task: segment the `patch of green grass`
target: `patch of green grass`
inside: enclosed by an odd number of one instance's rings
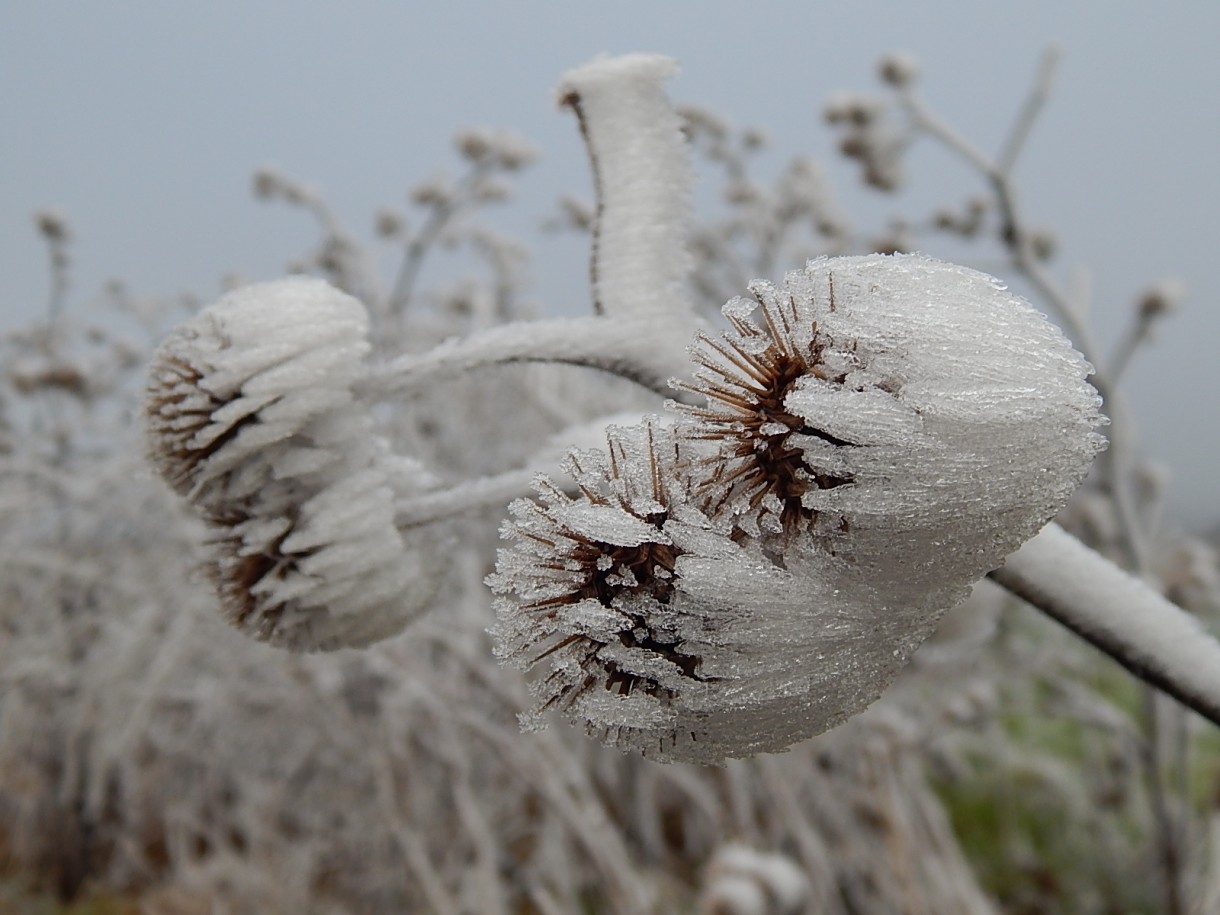
[[[51,893],[33,888],[26,882],[16,877],[2,877],[0,881],[0,915],[140,915],[138,903],[130,897],[102,891],[88,893],[71,903],[62,903]]]

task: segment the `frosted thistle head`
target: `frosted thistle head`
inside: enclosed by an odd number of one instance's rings
[[[345,461],[362,436],[353,442],[352,431],[363,430],[364,416],[353,415],[353,384],[363,374],[369,316],[361,303],[319,279],[298,277],[236,289],[175,329],[158,348],[149,373],[145,415],[150,457],[162,476],[177,492],[205,513],[228,514],[233,503],[257,491],[269,479],[284,473],[318,472]]]
[[[394,522],[395,499],[419,484],[420,475],[390,454],[386,442],[374,433],[371,415],[352,389],[363,374],[368,317],[361,303],[320,279],[294,278],[246,287],[229,293],[172,332],[155,354],[147,388],[145,419],[151,460],[164,478],[208,523],[212,555],[207,569],[215,581],[226,618],[250,636],[292,649],[318,650],[366,644],[397,632],[425,608],[435,589],[436,568],[421,543],[409,550]]]
[[[673,508],[681,508],[681,493],[669,432],[650,423],[641,429],[609,429],[609,451],[573,451],[563,464],[579,492],[571,497],[545,476],[535,481],[540,500],[517,499],[510,507],[513,518],[501,533],[516,545],[500,552],[496,572],[487,582],[496,594],[499,623],[493,630],[498,658],[526,669],[546,660],[551,672],[533,685],[537,704],[523,719],[524,726],[542,726],[541,714],[556,708],[613,744],[624,727],[640,729],[671,717],[679,680],[699,681],[699,657],[684,653],[670,619],[678,547],[665,529]]]
[[[918,256],[822,259],[788,275],[781,288],[760,282],[725,308],[730,328],[722,337],[700,336],[692,350],[700,370],[685,388],[707,396],[706,407],[679,406],[683,419],[675,427],[611,431],[608,452],[575,453],[567,466],[579,492],[572,497],[546,479],[539,483],[540,500],[516,502],[491,587],[498,593],[497,652],[505,661],[548,670],[534,683],[537,705],[524,719],[531,726],[549,709],[559,709],[608,744],[660,759],[705,763],[783,749],[864,711],[889,686],[947,609],[1060,510],[1101,446],[1099,398],[1085,380],[1090,367],[1043,317],[984,274]]]
[[[778,550],[798,538],[858,566],[874,588],[901,595],[913,588],[957,593],[994,567],[1059,512],[1105,442],[1094,430],[1103,423],[1098,394],[1086,381],[1091,367],[1046,318],[986,274],[917,255],[871,256],[817,259],[787,275],[781,287],[760,281],[723,309],[731,328],[719,338],[701,335],[692,350],[697,378],[679,386],[707,397],[705,407],[684,407],[686,434],[707,444],[696,489],[707,512],[730,520],[744,535],[766,539]]]
[[[776,751],[836,725],[873,702],[906,660],[898,648],[908,634],[908,618],[889,612],[869,589],[851,589],[850,565],[823,555],[789,555],[793,569],[782,568],[756,544],[742,544],[690,504],[686,457],[673,429],[650,424],[608,431],[609,450],[573,452],[566,466],[578,492],[570,496],[545,477],[538,481],[539,500],[517,500],[503,534],[514,545],[500,552],[496,573],[487,580],[497,595],[496,655],[508,664],[541,671],[532,684],[536,705],[521,718],[526,729],[544,726],[546,713],[557,710],[605,744],[660,760],[715,764],[727,758]]]

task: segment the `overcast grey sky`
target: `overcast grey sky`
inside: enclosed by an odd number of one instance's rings
[[[671,86],[675,99],[706,104],[738,123],[764,127],[774,140],[773,164],[800,150],[826,162],[845,207],[862,213],[923,212],[933,203],[958,201],[980,188],[976,178],[937,148],[915,149],[910,186],[896,199],[854,192],[854,169],[833,157],[833,139],[817,116],[826,95],[839,88],[875,88],[875,60],[886,51],[903,48],[921,59],[925,93],[948,118],[987,149],[997,145],[1043,49],[1054,41],[1065,51],[1057,87],[1018,173],[1030,222],[1055,228],[1062,248],[1053,268],[1062,275],[1079,266],[1091,270],[1098,337],[1112,342],[1143,285],[1168,275],[1185,281],[1191,297],[1130,371],[1129,395],[1143,448],[1171,468],[1173,513],[1195,527],[1220,520],[1220,473],[1216,472],[1220,323],[1215,227],[1220,208],[1217,153],[1220,148],[1220,3],[949,3],[688,2],[423,3],[218,0],[208,3],[9,0],[0,34],[0,119],[4,125],[0,179],[0,330],[40,314],[46,298],[45,252],[32,228],[31,212],[44,206],[62,209],[75,228],[75,293],[79,301],[116,276],[142,293],[215,295],[220,277],[234,270],[257,279],[274,277],[313,237],[302,215],[251,201],[251,170],[271,163],[322,188],[350,226],[364,232],[376,207],[402,202],[404,190],[452,162],[448,140],[465,126],[508,126],[532,140],[543,157],[519,182],[521,197],[497,217],[507,230],[532,234],[562,191],[588,192],[588,177],[574,124],[553,106],[552,91],[561,73],[600,52],[655,51],[677,57],[684,70]],[[584,259],[563,243],[543,239],[536,245],[533,296],[553,312],[584,306]]]

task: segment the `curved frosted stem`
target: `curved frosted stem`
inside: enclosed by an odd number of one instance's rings
[[[678,71],[676,63],[669,58],[642,53],[597,59],[566,74],[559,88],[560,102],[571,107],[577,115],[590,158],[598,200],[591,265],[595,310],[611,316],[684,316],[693,323],[695,313],[685,284],[694,262],[687,246],[691,220],[690,190],[694,181],[689,149],[681,129],[681,120],[666,96],[663,83]]]
[[[1052,523],[1007,559],[1005,566],[991,573],[990,577],[1117,661],[1122,667],[1213,722],[1220,725],[1220,644],[1195,618]]]
[[[554,319],[501,325],[465,337],[449,340],[426,352],[402,356],[374,369],[362,385],[362,392],[375,397],[402,393],[434,381],[437,376],[459,374],[482,366],[515,362],[551,362],[573,364],[607,371],[634,381],[664,396],[670,396],[667,379],[684,371],[687,361],[685,351],[692,330],[685,322],[644,317],[613,319],[608,316]]]

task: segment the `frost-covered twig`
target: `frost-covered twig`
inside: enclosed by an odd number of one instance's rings
[[[1131,673],[1182,703],[1220,726],[1220,644],[1197,619],[1164,598],[1144,582],[1129,575],[1053,523],[1008,558],[1003,567],[991,573],[990,577],[1114,659]]]
[[[695,320],[685,283],[693,262],[688,249],[692,176],[689,150],[681,132],[681,121],[664,92],[663,83],[678,71],[676,63],[667,57],[637,54],[597,59],[565,75],[559,89],[560,101],[576,111],[591,161],[598,200],[598,211],[594,229],[591,275],[596,311],[615,317],[680,316]]]
[[[682,368],[682,353],[689,340],[691,326],[683,320],[669,321],[660,316],[616,319],[601,317],[562,318],[498,325],[463,338],[454,338],[422,353],[405,355],[373,368],[361,388],[368,397],[381,398],[402,394],[434,382],[439,378],[465,373],[485,366],[518,362],[550,362],[598,369],[626,378],[660,394],[668,393],[667,380]]]

